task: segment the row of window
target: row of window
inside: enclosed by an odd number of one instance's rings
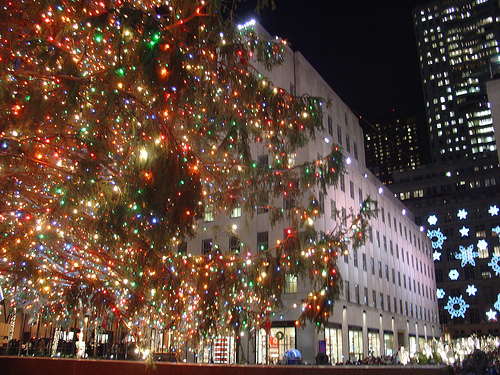
[[[420,281],[416,281],[414,278],[413,283],[413,291],[422,296],[429,298],[429,290],[430,292],[431,298],[435,298],[435,296],[433,297],[431,289],[426,286],[424,290],[424,284],[420,285]],[[394,268],[391,268],[391,272],[389,272],[389,266],[385,264],[385,280],[390,282],[392,274],[392,282],[395,286],[396,282],[396,272]],[[401,287],[402,285],[405,289],[407,288],[406,277],[401,278],[401,271],[397,271],[398,286]],[[353,256],[353,263],[354,267],[358,267],[358,252],[355,248],[352,252]],[[363,271],[367,271],[367,258],[365,252],[362,255],[362,267]],[[372,275],[375,275],[375,261],[372,256],[370,259],[370,271]],[[379,278],[383,278],[384,274],[381,261],[378,261],[378,274]],[[412,279],[408,276],[408,288],[411,293],[412,290]],[[429,275],[433,280],[434,276],[430,271],[429,267],[425,272],[425,276]],[[348,257],[344,256],[344,261],[348,262]],[[403,285],[401,280],[403,279]],[[427,267],[423,267],[424,269]]]
[[[450,193],[452,190],[452,184],[447,184],[447,185],[428,187],[427,188],[424,195],[424,189],[418,189],[410,191],[400,192],[399,195],[400,200],[413,199],[438,195],[438,187],[440,194]],[[460,190],[471,189],[496,186],[496,177],[490,177],[488,178],[468,182],[464,181],[460,181],[455,184],[455,190],[459,191]]]
[[[337,125],[337,143],[342,146],[343,144],[342,129],[340,125]],[[351,145],[350,138],[349,134],[345,134],[345,148],[347,152],[351,153]],[[331,116],[328,116],[328,134],[333,137],[333,120]],[[353,145],[353,155],[356,160],[358,160],[358,147],[356,142],[354,140]],[[346,122],[347,124],[347,120],[346,118]]]
[[[443,283],[445,280],[445,273],[446,271],[447,281],[451,280],[455,281],[462,280],[474,280],[479,277],[482,279],[489,279],[493,277],[493,273],[492,269],[489,265],[485,264],[479,265],[479,273],[480,274],[476,274],[476,270],[478,267],[470,266],[464,266],[458,274],[452,271],[458,271],[455,269],[450,267],[449,269],[435,268],[436,279],[436,283]]]
[[[408,307],[408,301],[404,301],[404,310],[403,307],[403,301],[399,299],[399,314],[429,321],[434,322],[435,314],[429,309],[415,304],[415,309],[413,309],[413,303],[409,302],[409,310]],[[376,308],[390,312],[398,313],[398,300],[396,297],[386,296],[386,300],[384,300],[384,294],[379,291],[377,299],[377,291],[372,289],[371,307]],[[351,299],[350,281],[344,281],[345,289],[344,293],[346,301],[361,304],[360,295],[360,288],[359,284],[354,284],[354,300]],[[369,291],[367,287],[364,287],[364,294],[362,303],[366,306],[370,306],[369,301]],[[391,308],[391,302],[393,303]]]
[[[457,254],[461,254],[462,253],[455,248],[448,248],[444,250],[444,254],[446,254],[446,258],[448,262],[453,261],[459,261],[459,260],[456,256]],[[478,258],[481,259],[489,259],[490,257],[490,253],[488,249],[489,248],[479,248],[479,247],[474,250],[478,253]],[[500,256],[500,245],[494,245],[492,255]],[[439,259],[434,262],[441,262],[445,259]]]

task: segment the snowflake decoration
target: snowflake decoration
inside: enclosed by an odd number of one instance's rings
[[[489,212],[491,216],[498,216],[499,210],[500,210],[495,204],[494,206],[490,206],[489,210],[487,211]]]
[[[458,218],[461,220],[465,220],[468,214],[468,212],[464,209],[460,209],[457,214]]]
[[[445,294],[446,294],[444,290],[440,288],[439,287],[436,291],[436,296],[439,300],[440,299],[444,298]]]
[[[493,310],[490,307],[490,310],[486,312],[486,313],[488,320],[495,320],[496,322],[497,316],[497,312]]]
[[[459,274],[458,270],[454,269],[453,269],[449,271],[449,276],[450,280],[457,280],[459,276]]]
[[[459,231],[461,235],[461,237],[468,237],[469,235],[469,228],[466,228],[464,225]]]
[[[466,264],[470,263],[473,266],[477,265],[476,264],[474,258],[478,257],[479,253],[473,251],[474,247],[475,246],[471,245],[470,246],[466,248],[460,244],[459,249],[460,253],[456,253],[455,256],[456,259],[461,259],[461,265],[463,268]]]
[[[427,233],[428,236],[431,240],[433,249],[440,248],[442,248],[443,243],[447,238],[441,231],[439,227],[438,229],[434,230],[428,230]]]
[[[498,276],[500,273],[500,257],[497,255],[493,255],[490,262],[488,264],[491,268],[492,266],[493,271],[495,271],[495,275]]]
[[[500,292],[497,297],[497,301],[495,302],[494,306],[496,310],[500,311]]]
[[[475,296],[477,291],[477,289],[473,283],[472,285],[468,285],[466,291],[467,292],[469,296]]]
[[[483,251],[487,249],[488,245],[489,244],[485,241],[487,240],[481,239],[481,240],[477,242],[479,243],[477,245],[478,249],[483,250]]]
[[[452,319],[455,317],[460,317],[465,318],[465,313],[469,305],[464,301],[462,296],[458,296],[460,297],[449,297],[447,304],[444,308],[444,309],[448,310],[449,314],[450,314]]]
[[[440,261],[441,253],[442,252],[434,251],[433,254],[433,260],[436,261]]]
[[[492,231],[496,233],[498,235],[500,235],[500,225],[498,225],[494,228],[492,228]]]
[[[427,220],[430,226],[431,225],[436,225],[436,224],[438,220],[436,216],[437,215],[430,215]]]

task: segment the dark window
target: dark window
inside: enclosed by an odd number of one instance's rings
[[[318,202],[319,210],[321,214],[324,214],[325,208],[325,198],[324,193],[320,192],[319,191],[318,198]]]
[[[235,252],[239,252],[241,245],[242,244],[238,236],[231,236],[229,240],[229,250]]]
[[[183,241],[179,243],[178,248],[178,253],[185,254],[187,254],[187,242],[185,241]]]
[[[469,319],[471,324],[481,323],[480,322],[480,317],[478,308],[471,308],[469,311]]]
[[[260,155],[262,156],[258,156],[258,163],[263,167],[268,167],[269,165],[268,159],[268,155]]]
[[[437,269],[435,270],[436,278],[436,283],[440,283],[444,281],[444,276],[443,269]]]
[[[209,254],[211,252],[212,248],[212,239],[206,239],[202,240],[202,254],[205,255]]]
[[[285,251],[286,252],[288,252],[296,250],[300,247],[299,242],[296,231],[295,232],[292,228],[288,228],[284,230],[284,239],[283,243]]]
[[[268,232],[266,231],[264,232],[258,232],[257,235],[257,246],[258,252],[268,250]]]
[[[475,278],[475,276],[474,267],[469,265],[463,268],[464,272],[464,276],[465,280],[474,280]]]
[[[295,201],[293,197],[289,194],[288,194],[284,196],[283,205],[284,209],[288,210],[291,209],[295,208]]]

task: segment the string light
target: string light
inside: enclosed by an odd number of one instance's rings
[[[361,213],[351,215],[352,222],[323,237],[314,232],[314,220],[321,215],[317,198],[306,202],[305,193],[328,190],[345,170],[342,150],[335,146],[326,158],[295,166],[296,153],[314,133],[322,129],[321,100],[310,97],[294,97],[257,72],[252,64],[257,60],[267,69],[282,63],[286,42],[280,39],[261,41],[251,22],[238,29],[221,27],[218,10],[203,1],[169,1],[162,5],[153,0],[132,3],[114,2],[87,1],[83,7],[64,2],[53,8],[44,2],[8,2],[3,10],[10,27],[0,27],[4,97],[1,108],[4,124],[0,138],[0,167],[3,202],[0,217],[3,236],[0,245],[0,281],[6,297],[25,312],[63,328],[78,319],[80,327],[115,321],[130,330],[137,345],[141,345],[143,327],[177,330],[172,347],[177,348],[186,342],[202,340],[224,330],[241,333],[261,326],[280,305],[285,273],[297,275],[305,269],[316,288],[304,301],[304,310],[297,322],[298,326],[310,320],[319,325],[326,323],[339,290],[339,276],[336,266],[337,254],[362,245],[374,202],[367,200]],[[199,221],[209,214],[227,213],[238,204],[246,211],[265,206],[278,220],[293,219],[296,226],[275,247],[253,254],[248,251],[226,254],[213,242],[205,255],[189,255],[179,250],[184,239],[196,233]],[[283,210],[261,200],[263,191],[270,198],[277,191],[293,201],[295,210]],[[261,143],[270,153],[269,165],[261,165],[252,158],[251,144]],[[310,237],[300,242],[297,230],[308,223]]]

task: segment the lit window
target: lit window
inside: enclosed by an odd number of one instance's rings
[[[236,218],[241,217],[242,213],[242,209],[240,204],[238,204],[237,207],[233,208],[230,215],[231,218]]]
[[[214,219],[214,209],[213,204],[209,204],[205,206],[204,219],[205,222],[212,222]]]
[[[285,277],[285,287],[284,292],[288,294],[297,293],[297,277],[293,275],[289,274],[286,274]]]

